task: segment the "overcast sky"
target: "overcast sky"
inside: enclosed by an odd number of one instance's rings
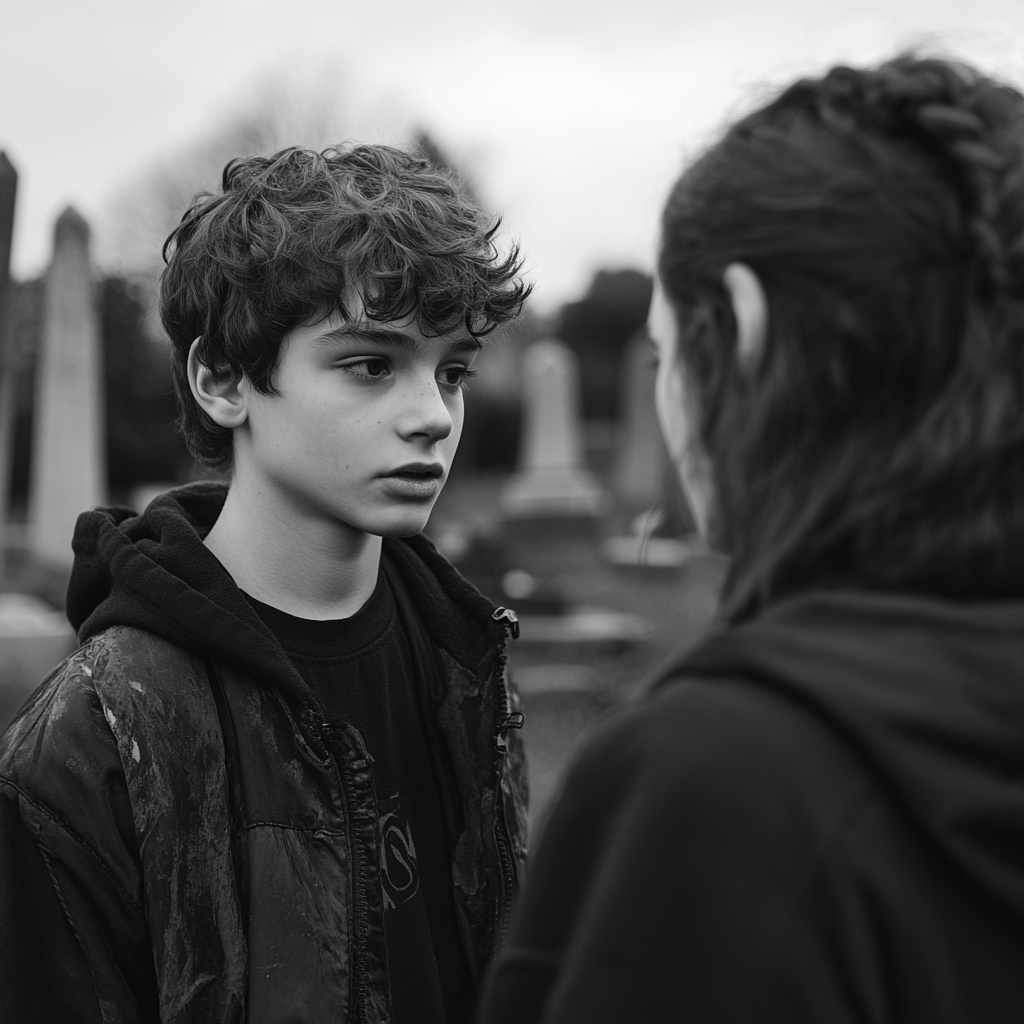
[[[335,68],[356,134],[391,142],[417,124],[425,126],[472,177],[481,195],[524,245],[541,310],[578,296],[597,267],[651,266],[660,199],[685,159],[729,116],[743,110],[773,86],[840,60],[867,62],[920,42],[973,61],[1024,86],[1024,0],[892,0],[884,5],[822,0],[619,0],[522,0],[502,4],[483,0],[273,0],[0,0],[0,143],[20,172],[13,271],[20,278],[38,273],[48,261],[53,218],[70,202],[92,221],[100,263],[113,264],[111,221],[119,193],[156,161],[183,150],[249,103],[267,81],[301,80]]]

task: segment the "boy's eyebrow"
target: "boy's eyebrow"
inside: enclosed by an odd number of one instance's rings
[[[319,343],[342,340],[355,339],[370,341],[402,348],[411,348],[415,346],[414,340],[401,332],[384,327],[355,322],[343,324],[318,336],[314,341]]]
[[[347,323],[328,331],[314,339],[315,344],[340,340],[357,339],[409,350],[416,347],[416,341],[404,333],[385,327],[356,322]],[[470,336],[451,341],[447,347],[450,352],[479,351],[482,346],[479,340]]]
[[[453,353],[458,352],[479,352],[482,348],[482,344],[480,340],[471,336],[458,339],[449,343],[448,350]]]

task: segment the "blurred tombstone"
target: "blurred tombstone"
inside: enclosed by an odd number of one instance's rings
[[[607,496],[599,482],[583,465],[580,429],[578,364],[574,355],[560,340],[548,339],[534,342],[525,350],[522,381],[524,406],[518,470],[508,482],[501,496],[502,511],[507,523],[532,523],[541,531],[562,532],[559,527],[579,528],[594,523],[607,507]]]
[[[0,709],[6,717],[12,714],[44,679],[53,667],[63,660],[76,646],[75,634],[62,614],[56,611],[36,597],[26,594],[0,594]],[[0,721],[0,730],[6,725],[6,721]]]
[[[607,537],[602,546],[605,559],[619,567],[658,571],[679,569],[707,549],[694,532],[694,524],[679,489],[675,471],[658,423],[654,393],[656,373],[646,330],[640,330],[630,341],[625,354],[623,380],[623,423],[612,480],[619,511],[626,513],[629,528],[626,533]]]
[[[663,498],[666,473],[670,470],[669,456],[657,419],[654,390],[656,371],[646,330],[640,330],[632,337],[625,351],[622,402],[622,424],[612,477],[612,488],[621,508],[634,514],[657,505]]]
[[[501,495],[503,527],[499,538],[475,537],[457,559],[458,566],[498,603],[510,604],[521,618],[520,646],[565,651],[629,646],[646,638],[647,625],[636,616],[567,600],[557,573],[576,570],[597,559],[596,525],[611,503],[601,483],[583,465],[578,367],[575,355],[560,341],[549,339],[532,342],[524,352],[522,380],[523,415],[518,470],[507,483]]]
[[[53,259],[47,277],[36,395],[35,430],[32,461],[29,524],[29,541],[32,554],[43,562],[70,566],[73,559],[71,541],[78,514],[105,501],[101,349],[89,255],[89,228],[83,218],[70,207],[57,219]]]
[[[17,173],[4,152],[0,151],[0,571],[2,571],[2,557],[4,550],[4,538],[8,509],[12,460],[14,409],[13,355],[9,311],[10,281],[9,272],[17,183]]]

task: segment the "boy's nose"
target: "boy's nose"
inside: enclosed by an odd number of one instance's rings
[[[453,428],[452,417],[436,382],[432,380],[430,384],[414,388],[409,398],[409,403],[402,417],[403,432],[409,436],[423,435],[435,443],[448,437]]]

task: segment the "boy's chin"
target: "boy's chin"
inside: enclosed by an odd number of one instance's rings
[[[426,526],[430,516],[429,511],[421,515],[396,517],[386,522],[381,522],[376,529],[367,531],[382,537],[400,538],[413,536],[421,532]]]

